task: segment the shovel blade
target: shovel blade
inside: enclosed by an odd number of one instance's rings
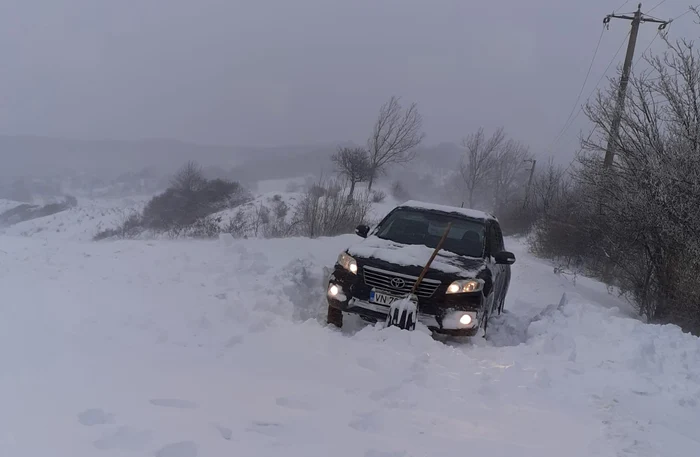
[[[387,318],[387,326],[396,326],[402,329],[409,330],[414,330],[416,325],[418,307],[417,306],[417,298],[413,296],[407,296],[392,303],[390,306],[389,314]]]

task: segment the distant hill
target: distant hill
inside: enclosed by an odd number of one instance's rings
[[[177,168],[189,160],[195,160],[204,165],[222,165],[229,168],[255,152],[238,147],[195,144],[174,140],[161,139],[134,141],[108,140],[79,140],[32,136],[0,136],[0,177],[36,176],[79,173],[88,173],[94,176],[114,177],[122,173],[153,167],[166,172]]]
[[[164,189],[171,174],[188,161],[193,160],[199,163],[207,176],[232,179],[251,186],[262,180],[286,179],[304,176],[334,175],[334,168],[330,158],[339,145],[354,146],[350,143],[281,146],[275,147],[254,147],[206,145],[166,139],[154,139],[138,141],[104,140],[80,140],[32,136],[0,136],[0,198],[31,202],[37,199],[68,194],[89,197],[115,197],[147,194]],[[405,166],[391,167],[387,176],[381,176],[380,181],[407,180],[415,186],[425,187],[433,179],[424,175],[442,176],[446,171],[455,170],[463,150],[453,143],[443,143],[419,148],[416,160]],[[418,178],[429,181],[418,182]]]

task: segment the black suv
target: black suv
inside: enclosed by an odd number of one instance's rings
[[[486,330],[489,316],[494,312],[501,313],[510,282],[511,268],[516,256],[505,250],[500,224],[494,216],[476,210],[409,201],[393,209],[373,230],[364,225],[358,226],[355,233],[366,239],[341,253],[330,276],[327,289],[328,311],[328,323],[342,328],[343,312],[357,314],[367,321],[374,322],[386,320],[392,302],[401,299],[409,294],[450,222],[451,228],[441,248],[415,292],[418,302],[418,320],[436,333],[458,336],[474,336],[480,327]]]

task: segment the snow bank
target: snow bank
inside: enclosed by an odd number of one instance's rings
[[[629,317],[622,301],[606,294],[604,286],[581,277],[575,284],[553,273],[550,265],[530,257],[523,246],[509,238],[505,243],[517,256],[505,314],[493,320],[491,337],[467,342],[437,341],[421,326],[415,333],[361,324],[350,318],[342,332],[323,326],[324,270],[357,236],[320,239],[180,241],[125,241],[85,243],[0,236],[0,397],[0,454],[15,457],[116,455],[190,457],[214,455],[365,456],[483,455],[532,457],[649,456],[698,456],[700,445],[695,437],[700,415],[700,342],[670,326],[649,326]]]

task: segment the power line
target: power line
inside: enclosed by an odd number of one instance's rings
[[[581,87],[577,97],[572,107],[571,111],[564,124],[564,125],[555,138],[552,144],[556,144],[556,143],[567,127],[569,121],[573,115],[583,92],[587,83],[589,77],[602,40],[603,35],[605,31],[605,27],[601,28],[601,33],[599,37],[590,63],[583,83]]]
[[[644,56],[644,55],[650,48],[662,32],[659,30],[646,48],[638,58],[636,62],[634,63],[633,68],[635,68],[639,62]],[[671,25],[672,27],[672,22],[680,18],[693,11],[693,7],[689,7],[685,12],[677,16],[669,21],[669,29]],[[660,76],[650,78],[644,78],[649,81],[659,79],[662,77]],[[651,11],[662,4],[667,0],[663,0],[650,10]],[[674,74],[668,76],[677,76],[678,73]],[[669,32],[666,30],[666,34]]]
[[[617,11],[619,10],[626,5],[629,1],[630,0],[625,0],[623,4],[614,10],[612,11]]]
[[[648,14],[652,11],[654,10],[667,1],[668,0],[662,0],[653,7],[645,13],[643,14]]]
[[[586,102],[587,103],[593,95],[595,91],[605,77],[608,71],[616,59],[621,50],[624,46],[631,32],[632,31],[628,31],[628,32],[622,41],[616,52],[608,64],[606,68],[592,90],[587,97]],[[580,106],[576,114],[564,127],[560,133],[557,137],[552,143],[549,148],[550,151],[561,137],[564,132],[572,125],[579,115],[583,110],[585,104]]]
[[[634,63],[632,67],[633,69],[636,68],[637,64],[644,58],[644,54],[650,49],[656,39],[661,33],[661,31],[657,31],[657,32],[654,37],[647,46]]]
[[[689,9],[683,13],[676,17],[670,20],[673,21],[674,21],[682,17],[691,12],[693,12],[693,7],[689,7]],[[696,9],[697,7],[697,6],[695,7]]]

